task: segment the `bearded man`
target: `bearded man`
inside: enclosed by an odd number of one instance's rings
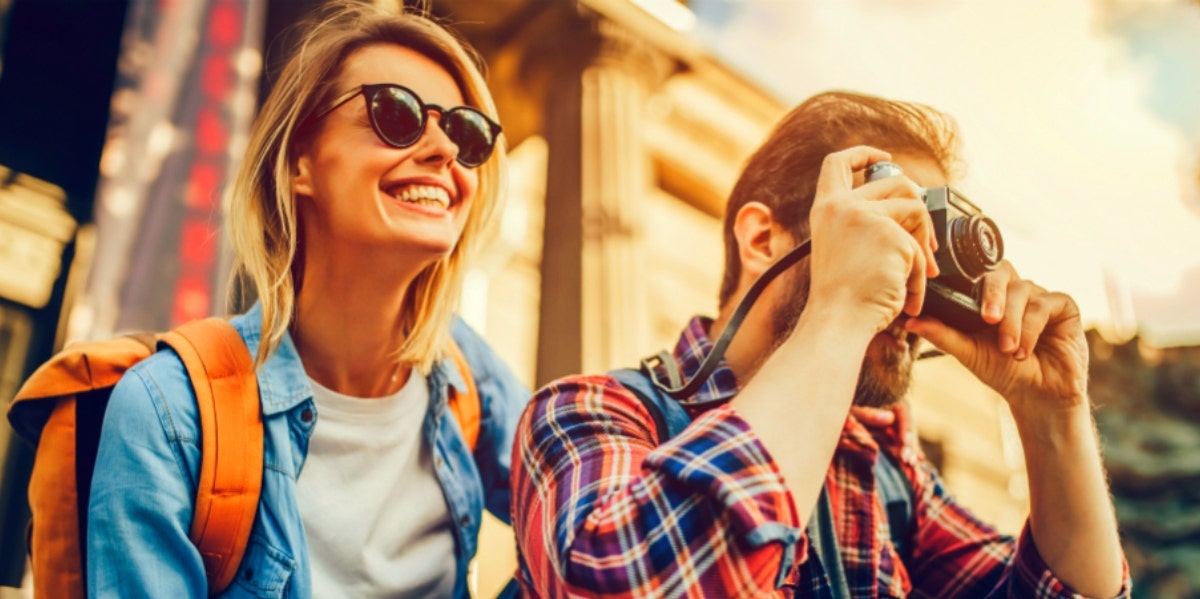
[[[1128,597],[1130,587],[1087,395],[1087,350],[1078,309],[1072,299],[1019,278],[1005,261],[980,282],[982,331],[967,334],[921,314],[928,279],[938,276],[936,240],[922,189],[945,185],[959,164],[957,127],[951,118],[927,106],[833,91],[810,98],[786,116],[748,162],[728,201],[724,224],[725,270],[717,318],[695,317],[688,323],[669,358],[686,381],[693,378],[742,299],[760,275],[799,243],[811,239],[811,254],[768,285],[744,320],[718,367],[698,391],[677,401],[691,419],[679,434],[665,434],[645,401],[612,376],[570,376],[539,389],[519,424],[513,461],[513,521],[519,547],[521,586],[527,596],[658,597]],[[907,430],[905,397],[920,336],[955,358],[1006,399],[1017,424],[1027,462],[1032,511],[1018,539],[1002,535],[954,500]],[[889,471],[911,492],[898,512],[881,495]],[[882,160],[897,163],[905,174],[864,183],[864,169]]]

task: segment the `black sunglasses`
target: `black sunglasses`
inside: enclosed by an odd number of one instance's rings
[[[396,148],[404,148],[415,144],[425,132],[429,110],[436,110],[440,115],[439,126],[458,148],[457,161],[465,167],[474,168],[484,164],[492,154],[501,126],[476,109],[464,105],[446,109],[437,105],[424,103],[413,90],[397,84],[365,84],[346,93],[316,115],[313,120],[318,120],[349,101],[361,93],[366,100],[371,124],[374,131],[382,141]]]

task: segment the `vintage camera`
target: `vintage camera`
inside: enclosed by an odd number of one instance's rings
[[[938,245],[935,257],[941,274],[936,278],[928,280],[926,294],[922,315],[930,315],[961,331],[972,332],[989,326],[981,319],[979,302],[981,289],[980,279],[988,272],[994,270],[1003,258],[1003,239],[997,225],[975,205],[949,186],[926,188],[922,196],[932,220]],[[902,169],[892,162],[877,162],[866,169],[865,180],[869,182],[890,176],[902,174]]]

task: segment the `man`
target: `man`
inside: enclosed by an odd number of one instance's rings
[[[663,442],[645,406],[610,376],[574,376],[557,381],[539,390],[519,425],[514,456],[514,525],[520,550],[522,586],[530,596],[717,597],[787,596],[836,597],[835,585],[855,597],[1127,597],[1129,585],[1086,392],[1087,349],[1077,307],[1070,298],[1019,279],[1006,262],[983,282],[982,317],[993,326],[971,337],[920,314],[927,278],[938,275],[932,224],[920,198],[921,188],[944,185],[958,162],[954,121],[928,107],[847,93],[828,93],[811,98],[787,116],[749,162],[730,196],[725,221],[726,264],[717,319],[692,318],[672,354],[686,380],[693,376],[740,300],[759,275],[797,244],[811,237],[812,254],[769,285],[746,318],[715,373],[696,394],[680,401],[693,420],[682,433]],[[956,503],[908,434],[901,400],[908,386],[918,335],[954,357],[1008,400],[1026,452],[1032,512],[1018,541],[1001,535]],[[893,460],[912,489],[911,532],[902,556],[893,543],[875,475],[875,460]],[[805,530],[825,487],[839,557],[825,560]],[[905,174],[863,184],[863,169],[885,159],[901,165]],[[852,405],[888,408],[888,412],[851,411]]]

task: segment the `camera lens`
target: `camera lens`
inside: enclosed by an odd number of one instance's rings
[[[949,237],[956,261],[963,274],[970,279],[974,280],[995,268],[1003,258],[1003,241],[997,225],[990,218],[978,214],[968,217],[960,217],[953,220],[949,229]]]

